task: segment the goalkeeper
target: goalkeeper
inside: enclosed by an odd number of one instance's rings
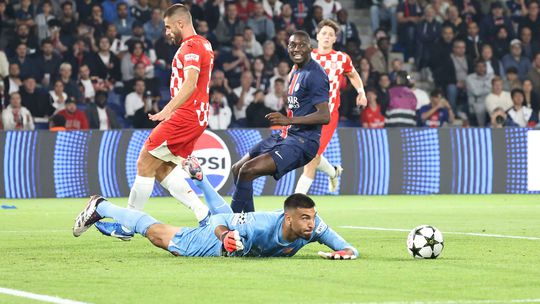
[[[109,202],[101,196],[97,195],[92,196],[85,208],[76,219],[73,229],[74,236],[78,237],[100,219],[105,218],[112,218],[124,226],[148,238],[153,245],[168,251],[177,256],[219,256],[288,257],[295,255],[301,248],[309,243],[317,241],[331,248],[333,252],[319,252],[320,256],[327,259],[355,259],[358,255],[358,251],[328,226],[316,213],[314,201],[306,195],[300,194],[294,194],[285,199],[283,212],[271,212],[233,213],[222,197],[218,194],[205,178],[202,182],[196,181],[197,186],[202,189],[212,215],[207,225],[202,227],[192,228],[175,227],[161,223],[145,213],[137,210],[118,207]]]

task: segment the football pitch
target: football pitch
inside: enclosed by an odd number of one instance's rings
[[[0,303],[41,303],[36,300],[6,294],[7,289],[54,297],[56,303],[62,299],[90,303],[395,303],[540,303],[540,195],[527,195],[444,196],[336,196],[314,197],[320,217],[360,251],[359,259],[352,261],[332,261],[319,258],[316,251],[328,249],[317,243],[308,245],[292,258],[196,258],[176,257],[152,245],[140,235],[128,242],[102,236],[93,228],[77,239],[70,234],[74,218],[85,205],[86,199],[1,200],[1,205],[15,205],[18,209],[0,209]],[[407,251],[406,242],[408,231],[421,224],[433,225],[443,232],[445,247],[440,257],[434,260],[414,260]],[[151,198],[144,210],[161,221],[179,226],[195,226],[196,222],[192,213],[171,198]],[[281,206],[284,197],[255,197],[256,210],[275,210]],[[121,206],[126,206],[126,198],[113,198],[112,202]]]

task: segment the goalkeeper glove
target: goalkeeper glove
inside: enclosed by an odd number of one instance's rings
[[[319,256],[325,259],[342,260],[353,260],[357,258],[357,256],[353,254],[354,255],[349,255],[346,251],[342,250],[338,250],[340,251],[335,251],[330,253],[321,251],[317,252]]]
[[[228,252],[231,253],[236,251],[240,251],[244,249],[244,246],[241,240],[241,238],[238,231],[232,230],[228,230],[230,231],[226,231],[221,234],[220,239],[222,241],[224,249]]]

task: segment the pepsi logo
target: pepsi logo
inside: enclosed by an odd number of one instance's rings
[[[228,148],[222,139],[214,133],[206,129],[203,134],[199,138],[195,144],[194,150],[192,156],[197,157],[201,165],[204,174],[212,186],[218,191],[226,182],[231,170],[231,157]],[[201,194],[198,188],[194,188],[198,194]]]

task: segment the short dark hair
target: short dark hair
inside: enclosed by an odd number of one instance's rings
[[[525,94],[523,90],[519,88],[516,88],[512,90],[511,93],[511,98],[514,98],[515,93],[516,94],[521,94],[524,98]]]
[[[302,208],[313,208],[315,207],[315,203],[311,198],[304,194],[298,193],[296,193],[291,195],[285,200],[284,205],[284,210]]]
[[[482,64],[486,65],[486,62],[482,59],[478,58],[480,59],[476,59],[474,62],[474,64],[475,68],[478,64]]]
[[[515,74],[518,74],[518,70],[515,66],[511,66],[509,67],[505,70],[506,75],[507,74],[511,73]]]
[[[340,26],[334,21],[330,19],[325,19],[321,21],[320,21],[317,26],[317,33],[319,33],[321,29],[325,26],[331,27],[335,32],[336,36],[337,35],[340,29]]]
[[[284,84],[285,82],[285,80],[281,78],[276,78],[274,82],[275,83],[280,83]]]
[[[435,97],[444,95],[443,92],[443,90],[439,88],[435,88],[432,92],[431,90],[430,97]]]
[[[311,40],[310,36],[307,32],[302,30],[300,30],[293,32],[294,33],[290,36],[302,36],[306,41],[310,42]]]
[[[189,10],[185,5],[181,4],[175,4],[166,9],[163,18],[169,18],[174,15],[178,13],[185,13],[189,14]]]

